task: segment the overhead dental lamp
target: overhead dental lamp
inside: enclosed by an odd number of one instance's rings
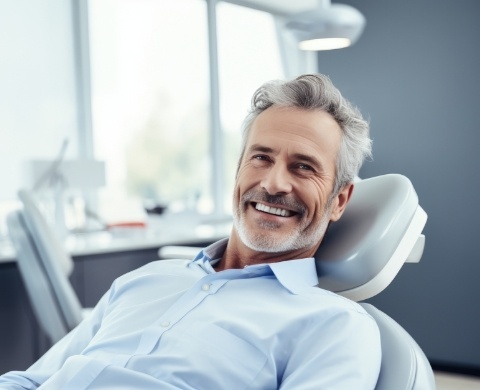
[[[330,0],[321,0],[320,4],[317,8],[292,15],[286,19],[286,27],[292,31],[299,43],[300,50],[310,50],[314,51],[338,49],[347,47],[355,43],[358,39],[363,31],[366,21],[362,13],[355,8],[344,4],[331,4]]]

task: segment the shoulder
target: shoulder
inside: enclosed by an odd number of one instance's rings
[[[380,333],[378,325],[374,318],[359,304],[349,299],[329,291],[321,289],[317,287],[312,287],[303,294],[304,299],[308,301],[309,310],[308,330],[305,330],[304,334],[306,342],[314,344],[318,341],[319,344],[329,343],[337,348],[343,348],[354,350],[358,356],[367,355],[371,357],[380,355]]]
[[[371,325],[374,329],[377,327],[376,322],[372,316],[358,303],[333,292],[317,287],[308,287],[302,291],[301,296],[310,306],[320,317],[327,313],[332,317],[343,318],[344,321],[352,322],[364,322]]]
[[[173,260],[158,260],[150,262],[119,277],[117,280],[126,280],[153,274],[167,272],[173,273],[184,272],[191,260],[171,259]]]
[[[138,288],[142,287],[147,288],[152,284],[154,285],[162,282],[162,280],[170,279],[185,278],[191,277],[194,272],[191,268],[187,267],[191,260],[158,260],[149,263],[125,274],[117,278],[113,283],[112,288],[117,291],[124,288],[134,286]]]
[[[373,388],[378,376],[381,363],[381,345],[379,328],[375,320],[357,303],[331,292],[313,286],[310,290],[301,295],[307,300],[312,310],[306,318],[299,324],[289,352],[289,358],[283,378],[282,387],[289,388],[302,388],[303,380],[308,381],[308,388],[340,388],[344,389],[361,388]]]
[[[168,260],[158,260],[150,262],[130,272],[129,274],[148,274],[152,273],[169,271],[172,272],[179,272],[186,269],[191,260],[179,259],[170,259]]]

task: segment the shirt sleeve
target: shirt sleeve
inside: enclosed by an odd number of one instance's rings
[[[4,390],[31,389],[36,389],[51,376],[58,371],[69,357],[80,353],[88,344],[98,330],[100,326],[110,294],[110,290],[101,299],[89,315],[74,329],[49,349],[41,358],[25,371],[12,371],[0,376],[0,389]]]
[[[288,361],[279,390],[291,390],[295,389],[310,390],[334,389],[338,390],[365,389],[363,390],[374,389],[379,375],[381,362],[381,353],[380,332],[374,319],[366,313],[355,311],[345,311],[335,315],[326,323],[319,320],[319,325],[309,324],[297,338],[295,347]]]

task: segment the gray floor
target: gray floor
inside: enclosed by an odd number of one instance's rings
[[[480,390],[480,378],[454,374],[449,374],[441,372],[435,372],[435,376],[437,388],[437,390]]]

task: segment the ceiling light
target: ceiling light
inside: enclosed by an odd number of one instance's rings
[[[347,47],[355,43],[363,31],[366,22],[364,17],[357,9],[345,4],[330,4],[324,0],[319,7],[313,10],[302,12],[288,17],[286,21],[286,27],[293,32],[299,42],[299,48],[303,50],[329,50]]]

